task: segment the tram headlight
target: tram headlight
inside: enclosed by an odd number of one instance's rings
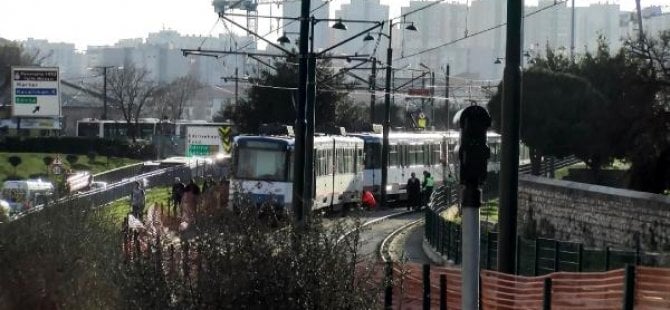
[[[388,192],[392,190],[393,189],[392,185],[386,185],[386,191]]]

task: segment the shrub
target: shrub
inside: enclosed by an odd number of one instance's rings
[[[71,166],[75,165],[78,161],[79,157],[76,155],[72,154],[68,154],[66,157],[66,159]]]

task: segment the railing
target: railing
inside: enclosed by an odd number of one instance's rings
[[[606,271],[622,267],[627,264],[670,267],[670,254],[658,253],[643,253],[639,247],[640,241],[636,249],[619,249],[610,247],[600,248],[589,248],[580,243],[541,238],[534,238],[530,239],[517,236],[517,245],[516,254],[517,258],[516,275],[537,276],[559,271],[573,272],[600,271]],[[447,220],[440,215],[443,210],[458,203],[458,197],[456,187],[442,186],[436,190],[431,198],[430,206],[425,213],[425,238],[434,250],[447,260],[457,264],[461,263],[461,229],[460,224]],[[497,232],[489,229],[483,228],[480,245],[481,258],[480,263],[481,268],[489,270],[497,270]],[[573,156],[554,163],[555,167],[563,167],[573,164],[576,160]],[[484,194],[492,194],[491,189],[484,188]],[[524,166],[519,171],[531,172]]]
[[[53,201],[44,206],[38,206],[13,216],[11,220],[16,220],[33,213],[38,212],[46,207],[52,208],[53,207],[58,208],[72,206],[99,207],[127,196],[132,192],[134,181],[140,181],[144,182],[146,188],[165,186],[173,184],[176,177],[186,181],[194,177],[202,177],[206,175],[211,175],[215,177],[219,177],[224,173],[225,169],[216,164],[209,164],[203,161],[190,165],[175,166],[142,173],[135,165],[128,166],[113,170],[108,175],[110,180],[114,179],[118,180],[109,184],[105,189],[97,191],[71,195]],[[93,177],[98,180],[98,175]]]

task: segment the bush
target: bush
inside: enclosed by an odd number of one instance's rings
[[[71,166],[75,165],[78,161],[79,157],[76,155],[72,154],[68,154],[66,157],[66,159]]]
[[[85,137],[6,137],[0,140],[0,149],[6,152],[27,152],[50,153],[61,153],[70,154],[87,155],[92,152],[105,156],[130,158],[143,160],[155,158],[156,154],[154,146],[150,144],[134,143],[116,140]]]
[[[237,308],[256,309],[375,309],[381,286],[372,281],[371,265],[366,265],[358,255],[359,239],[356,233],[338,242],[342,235],[353,227],[342,222],[327,228],[317,219],[306,229],[300,228],[289,221],[276,223],[268,217],[260,218],[254,206],[239,214],[226,210],[196,218],[197,226],[184,234],[180,244],[171,244],[163,240],[154,241],[148,255],[143,255],[126,265],[121,283],[132,284],[123,288],[123,308],[142,309],[154,308],[167,309],[214,309],[224,305],[233,305]]]

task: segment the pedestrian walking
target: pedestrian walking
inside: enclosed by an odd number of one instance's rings
[[[185,192],[185,186],[181,181],[179,177],[176,177],[174,183],[172,187],[172,191],[171,195],[173,206],[173,213],[176,217],[177,213],[177,208],[181,208],[181,204],[184,192]]]
[[[212,177],[213,176],[207,176],[203,184],[202,191],[203,194],[206,194],[216,185]]]
[[[430,173],[428,171],[424,171],[423,174],[424,174],[424,178],[422,186],[423,186],[423,197],[424,205],[426,205],[427,206],[430,201],[431,196],[434,188],[434,180]]]
[[[131,212],[137,219],[141,220],[144,207],[145,203],[145,192],[141,185],[140,181],[136,181],[135,186],[131,193]]]
[[[408,196],[407,205],[407,210],[421,207],[421,182],[417,177],[416,179],[416,174],[412,172],[410,177],[407,182],[407,186],[406,187]]]
[[[187,192],[195,196],[195,197],[199,196],[201,192],[200,188],[197,184],[195,180],[195,178],[191,178],[190,182],[185,188],[185,192]]]

